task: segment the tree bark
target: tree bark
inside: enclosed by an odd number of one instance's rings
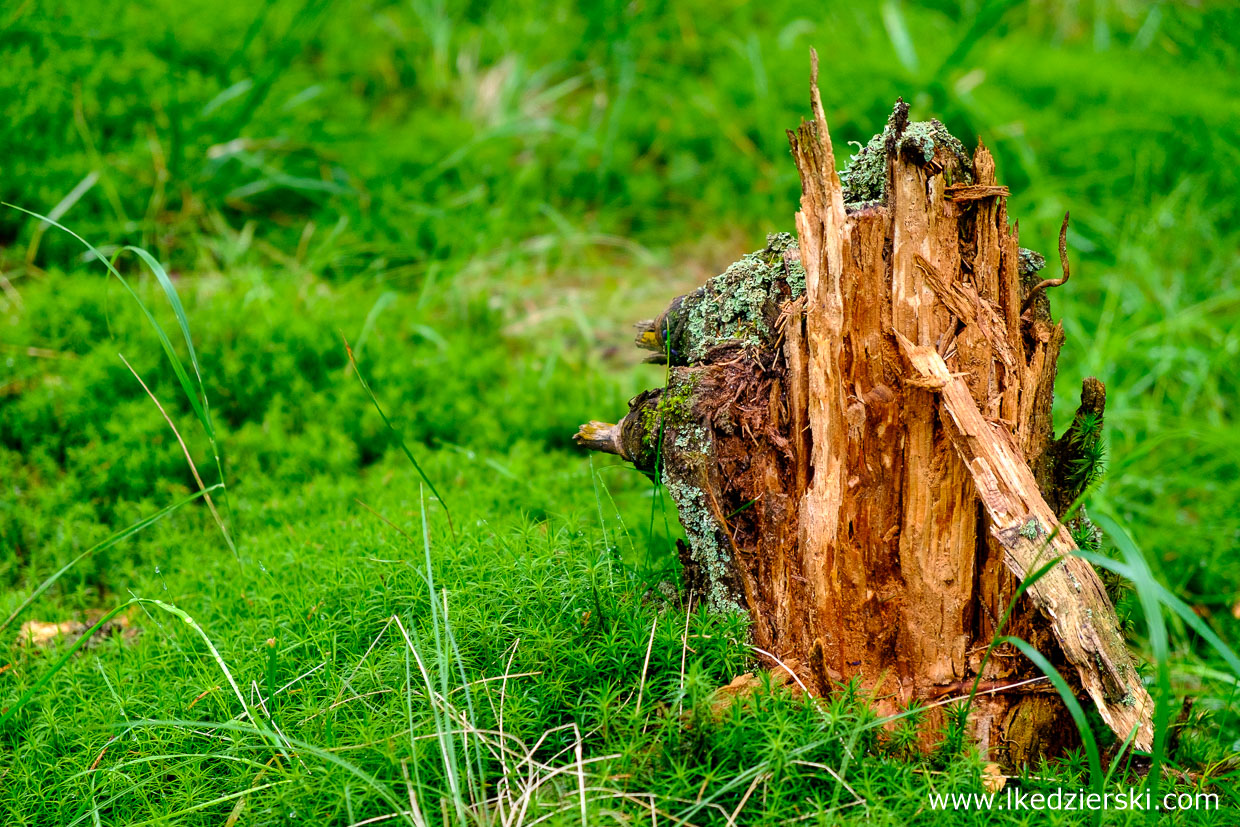
[[[971,158],[939,122],[911,123],[901,102],[886,127],[850,164],[841,183],[817,88],[815,60],[811,121],[788,135],[803,185],[796,240],[781,234],[640,328],[638,344],[669,364],[669,384],[636,397],[620,423],[583,425],[578,442],[626,458],[666,486],[677,504],[689,543],[682,550],[685,583],[712,611],[748,613],[755,646],[780,658],[815,695],[857,679],[884,714],[961,695],[980,683],[968,724],[974,737],[991,758],[1014,766],[1077,745],[1075,730],[1060,699],[1036,667],[1009,644],[985,652],[998,635],[1022,636],[1046,656],[1122,739],[1134,732],[1138,748],[1150,748],[1152,706],[1121,635],[1112,605],[1094,569],[1074,553],[1076,537],[1092,537],[1082,517],[1068,527],[1059,521],[1088,482],[1105,396],[1100,382],[1087,379],[1080,411],[1069,432],[1054,442],[1050,406],[1063,329],[1051,320],[1045,282],[1036,281],[1037,254],[1020,249],[990,153],[980,144]],[[932,707],[924,717],[923,745],[931,748],[942,725],[941,707]],[[999,627],[1023,580],[1045,566],[1047,570],[1027,587],[1003,628]]]

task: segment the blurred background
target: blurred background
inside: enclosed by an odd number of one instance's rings
[[[789,222],[798,189],[784,133],[807,109],[807,49],[816,46],[823,59],[823,95],[836,143],[865,141],[882,125],[897,95],[912,103],[915,118],[939,117],[969,146],[981,136],[992,146],[1023,222],[1038,231],[1068,204],[1077,213],[1077,250],[1110,263],[1122,254],[1105,236],[1178,193],[1225,226],[1234,224],[1237,156],[1235,4],[1086,0],[837,3],[651,2],[488,2],[269,0],[250,5],[201,0],[75,4],[19,0],[3,11],[1,51],[7,116],[0,128],[3,200],[64,218],[95,243],[139,243],[176,269],[207,269],[295,256],[323,278],[371,277],[413,288],[440,265],[485,259],[559,266],[733,240],[718,261]],[[63,234],[45,235],[17,213],[0,213],[7,265],[69,266],[81,250]]]

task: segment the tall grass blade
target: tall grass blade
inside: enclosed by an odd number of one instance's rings
[[[1104,778],[1098,746],[1083,709],[1070,686],[1050,661],[1029,643],[1019,637],[1007,636],[1002,639],[1000,643],[1009,643],[1017,648],[1037,666],[1052,683],[1072,716],[1085,747],[1090,765],[1091,775],[1090,781],[1096,792],[1101,793]],[[1093,815],[1093,823],[1100,823],[1102,811],[1097,809]]]
[[[111,261],[83,237],[51,218],[7,202],[0,202],[0,206],[4,206],[35,218],[64,232],[79,242],[105,266],[109,273],[119,281],[138,306],[155,332],[182,389],[205,433],[212,449],[227,506],[227,493],[214,425],[211,418],[202,376],[184,308],[174,287],[163,268],[150,254],[140,248],[128,246],[117,252],[131,251],[138,255],[150,268],[166,294],[176,316],[197,380],[197,390],[165,330],[128,281],[115,266],[116,256]],[[239,554],[227,530],[224,537],[235,554]]]
[[[449,685],[450,667],[447,649],[441,631],[439,614],[433,576],[433,566],[429,536],[429,525],[425,508],[424,493],[420,491],[420,506],[423,543],[426,569],[425,574],[428,587],[432,626],[434,637],[437,670],[440,681],[440,692],[445,704],[449,695]],[[453,782],[452,790],[458,815],[463,824],[465,817],[465,805],[460,786],[460,771],[456,763],[456,750],[450,718],[445,709],[445,727],[440,733],[440,738],[446,738],[445,751],[451,756],[450,767],[451,778]],[[433,694],[428,696],[434,705]]]
[[[356,777],[394,809],[397,815],[413,827],[407,812],[401,809],[401,803],[388,788],[374,777],[352,763],[325,749],[296,738],[286,738],[286,744],[299,755],[308,754],[342,769]],[[226,722],[197,721],[170,719],[149,719],[134,722],[133,727],[185,727],[197,729],[219,730],[229,732],[257,735],[265,737],[266,731],[255,726],[233,721]]]
[[[157,334],[161,344],[186,395],[196,414],[208,429],[208,437],[214,439],[214,433],[209,424],[210,420],[206,415],[200,399],[191,382],[169,338],[164,330],[130,284],[116,268],[113,261],[109,261],[91,244],[75,232],[47,217],[40,214],[6,202],[0,202],[0,206],[5,206],[46,222],[66,233],[80,242],[92,253],[125,288],[138,305]]]
[[[290,758],[286,742],[281,736],[259,725],[262,719],[251,708],[226,663],[209,637],[193,617],[180,608],[156,599],[135,597],[113,608],[82,634],[48,670],[44,672],[26,692],[11,706],[0,712],[0,727],[5,724],[30,702],[37,694],[106,623],[128,608],[135,605],[154,606],[180,619],[201,638],[224,675],[235,696],[259,733],[266,741],[274,743],[286,760]]]
[[[920,67],[913,41],[903,12],[902,3],[897,0],[887,0],[881,6],[881,17],[893,49],[905,70],[911,74],[917,74]]]
[[[202,489],[156,512],[141,519],[81,553],[41,583],[0,625],[0,632],[7,628],[15,619],[62,576],[79,562],[99,552],[107,549],[140,532],[173,512],[216,489],[224,487],[221,482],[207,488]]]
[[[1028,589],[1056,566],[1062,558],[1058,556],[1044,564],[1030,575],[1023,579],[1018,586],[1004,612],[995,628],[995,635],[988,646],[979,665],[965,708],[966,717],[974,704],[985,668],[995,648],[999,646],[1002,638],[1000,637],[1020,598]]]
[[[1240,656],[1223,641],[1218,635],[1190,606],[1156,581],[1152,581],[1152,588],[1159,601],[1174,612],[1190,628],[1204,639],[1226,663],[1233,672],[1232,678],[1240,682]],[[1107,569],[1130,581],[1135,580],[1135,574],[1130,566],[1093,552],[1079,551],[1078,555],[1095,566]],[[1120,527],[1105,515],[1096,515],[1091,518],[1110,535]]]
[[[1134,585],[1145,619],[1156,672],[1156,685],[1154,717],[1155,734],[1151,758],[1151,764],[1146,783],[1152,798],[1157,800],[1161,777],[1161,768],[1166,758],[1167,739],[1172,708],[1174,700],[1170,683],[1169,645],[1163,610],[1164,603],[1160,598],[1160,590],[1165,591],[1155,580],[1142,554],[1122,527],[1110,516],[1101,513],[1097,519],[1101,527],[1124,555],[1129,578]],[[1154,817],[1151,813],[1147,820],[1152,821]]]
[[[396,439],[403,452],[412,464],[419,475],[439,501],[444,510],[454,543],[456,539],[454,525],[448,505],[433,483],[408,448],[401,434],[390,421],[361,371],[348,340],[341,335],[350,362],[360,383],[385,425]]]
[[[194,462],[191,451],[177,428],[175,423],[158,399],[122,353],[117,355],[138,382],[159,411],[170,428],[182,450],[193,477],[200,490],[204,492],[204,498],[211,513],[222,533],[231,550],[236,554],[237,552],[226,524],[216,508],[214,501],[209,494]]]

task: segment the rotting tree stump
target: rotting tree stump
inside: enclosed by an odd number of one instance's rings
[[[664,484],[676,503],[689,542],[680,549],[686,587],[713,612],[747,612],[755,646],[771,654],[815,695],[855,678],[885,714],[919,704],[928,706],[922,746],[931,747],[943,720],[933,702],[979,690],[969,718],[970,733],[989,758],[1014,766],[1078,745],[1076,730],[1060,698],[1035,665],[1009,644],[982,658],[996,635],[1021,636],[1047,657],[1122,740],[1134,732],[1138,749],[1152,746],[1151,705],[1103,585],[1093,567],[1072,552],[1098,539],[1083,512],[1060,522],[1087,484],[1094,464],[1105,394],[1100,381],[1085,380],[1080,408],[1069,431],[1055,441],[1050,410],[1063,327],[1052,322],[1046,288],[1067,281],[1067,259],[1061,230],[1062,279],[1039,281],[1042,257],[1020,247],[990,153],[981,143],[971,157],[938,121],[911,123],[901,101],[885,127],[839,175],[818,92],[815,56],[811,121],[788,135],[803,186],[796,238],[782,233],[689,295],[676,298],[657,320],[639,325],[638,345],[669,366],[667,386],[639,394],[619,424],[584,424],[576,438],[585,447],[619,455]],[[1055,561],[1017,600],[1022,580]]]

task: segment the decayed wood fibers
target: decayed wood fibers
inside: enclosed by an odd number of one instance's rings
[[[1021,580],[1055,555],[1064,559],[1031,587],[1002,632],[1025,637],[1077,682],[1117,734],[1149,746],[1151,704],[1124,645],[1109,600],[1091,566],[1071,554],[1075,547],[1057,514],[1068,506],[1061,472],[1072,440],[1052,441],[1050,406],[1062,329],[1051,322],[1046,298],[1022,284],[1022,255],[989,152],[981,145],[970,159],[940,125],[910,124],[901,104],[866,159],[885,180],[854,188],[883,199],[847,204],[815,87],[814,120],[789,135],[804,188],[796,244],[781,236],[698,291],[675,301],[637,340],[672,363],[669,386],[637,396],[620,425],[583,425],[580,442],[624,456],[669,486],[691,542],[683,553],[687,583],[712,610],[748,612],[755,644],[794,666],[800,679],[817,694],[856,677],[887,711],[946,697],[979,677],[988,694],[978,699],[971,722],[974,735],[995,757],[1015,764],[1074,744],[1066,713],[1029,661],[1003,646],[982,666],[982,656]]]

